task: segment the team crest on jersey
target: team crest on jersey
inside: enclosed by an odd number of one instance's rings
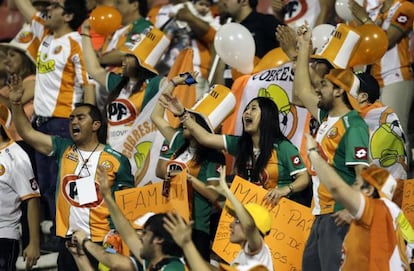
[[[6,170],[3,164],[0,164],[0,176],[4,175],[6,171]]]
[[[362,160],[367,160],[368,158],[368,153],[367,148],[363,147],[355,147],[354,152],[355,158]]]
[[[22,32],[21,32],[17,38],[17,41],[20,43],[26,43],[30,42],[33,38],[33,33],[32,33],[28,31],[24,31]]]
[[[97,200],[94,202],[82,205],[79,204],[78,192],[77,190],[76,181],[79,179],[77,175],[70,174],[63,177],[61,183],[61,192],[70,205],[80,208],[89,208],[91,209],[99,207],[103,202],[103,198],[99,191],[99,186],[95,181],[95,188],[97,196]]]
[[[402,13],[400,13],[397,17],[396,21],[400,24],[405,25],[408,21],[408,16]]]
[[[103,161],[101,165],[105,168],[106,171],[110,171],[112,170],[114,166],[112,162],[107,160],[105,161]]]
[[[330,129],[327,134],[327,137],[331,139],[336,137],[338,134],[338,129],[335,127],[334,127]]]
[[[292,162],[294,166],[298,166],[302,164],[300,163],[302,163],[300,158],[297,154],[296,156],[292,156],[291,159]]]
[[[53,52],[55,53],[53,54],[59,54],[62,50],[62,45],[61,47],[60,45],[56,47]]]
[[[34,189],[34,191],[38,189],[38,183],[37,182],[34,178],[30,180],[30,184],[33,191]]]

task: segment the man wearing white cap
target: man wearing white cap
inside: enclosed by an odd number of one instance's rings
[[[299,50],[295,73],[294,88],[295,94],[310,112],[319,122],[320,126],[316,134],[316,139],[322,155],[343,179],[350,185],[354,183],[356,177],[362,169],[368,166],[368,155],[369,133],[368,127],[357,111],[359,107],[358,101],[354,98],[359,90],[359,79],[349,70],[333,69],[326,75],[314,75],[312,83],[309,68],[310,32],[309,26],[302,26],[298,32],[298,42]],[[315,218],[304,252],[302,264],[302,271],[319,270],[325,271],[338,270],[340,266],[342,243],[348,229],[349,213],[334,199],[329,191],[319,179],[318,173],[313,171],[312,176],[313,190],[312,212]]]
[[[321,181],[332,194],[332,196],[346,208],[354,218],[343,244],[341,271],[362,270],[410,270],[406,256],[406,247],[402,237],[408,229],[402,227],[402,223],[408,223],[399,207],[391,200],[396,187],[397,183],[387,170],[372,165],[360,173],[352,187],[345,182],[333,167],[329,165],[319,153],[316,141],[307,133],[307,145],[309,157]]]

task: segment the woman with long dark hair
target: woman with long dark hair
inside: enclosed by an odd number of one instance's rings
[[[235,173],[247,180],[261,186],[269,191],[265,198],[265,203],[275,205],[281,197],[288,196],[295,201],[295,194],[305,189],[309,183],[309,179],[305,166],[297,149],[282,133],[279,126],[279,114],[277,106],[270,98],[262,97],[257,97],[249,102],[243,113],[243,131],[241,136],[225,135],[216,135],[209,132],[200,126],[190,118],[185,118],[184,124],[193,136],[201,145],[218,150],[224,150],[236,158],[235,167]],[[165,98],[170,100],[167,106],[175,115],[187,114],[181,103],[174,97],[164,95]]]

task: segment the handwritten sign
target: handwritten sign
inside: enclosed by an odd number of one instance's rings
[[[405,216],[413,227],[414,225],[414,179],[403,180],[404,188],[403,187],[402,205],[402,209]]]
[[[168,198],[162,195],[163,182],[159,182],[141,187],[127,189],[115,192],[115,198],[116,202],[126,217],[132,224],[136,219],[149,212],[158,213],[166,212],[174,210],[188,221],[189,219],[189,209],[187,187],[186,172],[182,172],[171,179],[171,184]]]
[[[272,216],[272,225],[270,233],[265,237],[265,241],[271,250],[273,258],[273,263],[275,270],[282,271],[297,271],[301,270],[302,255],[314,218],[309,208],[294,202],[283,197],[278,204],[270,211]],[[236,257],[241,248],[239,245],[230,243],[230,225],[234,218],[223,208],[213,245],[213,251],[224,260],[229,263]],[[251,202],[260,204],[267,191],[264,189],[241,178],[236,176],[230,188],[237,198],[244,204]]]

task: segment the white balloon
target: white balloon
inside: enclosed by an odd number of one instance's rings
[[[216,33],[214,43],[215,49],[217,53],[223,61],[223,62],[236,69],[242,73],[247,74],[252,72],[254,67],[255,45],[254,39],[248,29],[242,25],[237,23],[229,23],[222,26]]]
[[[321,24],[312,29],[312,43],[314,50],[316,47],[316,51],[320,51],[323,46],[327,43],[332,33],[335,29],[335,26],[328,24]]]
[[[337,15],[342,19],[347,22],[352,21],[354,18],[351,10],[349,6],[349,0],[336,0],[335,5],[335,10]],[[363,4],[363,0],[356,0],[357,3],[362,6]]]

